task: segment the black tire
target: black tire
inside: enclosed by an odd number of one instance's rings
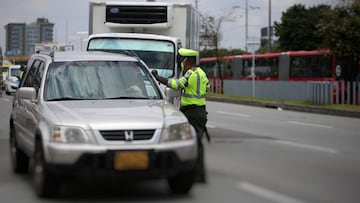
[[[28,172],[29,164],[29,157],[20,149],[18,147],[15,134],[15,130],[14,128],[10,128],[10,152],[12,169],[14,173],[18,173],[19,174]]]
[[[46,163],[44,156],[44,152],[42,144],[42,142],[38,140],[36,142],[34,158],[33,169],[33,181],[36,193],[39,197],[45,198],[49,198],[54,197],[57,195],[58,187],[58,181],[55,176],[50,173],[47,168]]]
[[[185,172],[181,173],[174,177],[168,178],[168,183],[171,193],[176,194],[187,194],[191,189],[194,183],[194,171],[187,171],[189,172]]]

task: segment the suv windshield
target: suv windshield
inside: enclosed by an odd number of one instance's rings
[[[132,39],[110,38],[94,38],[89,41],[88,50],[108,51],[113,52],[126,51],[130,51],[134,52],[137,56],[145,62],[150,69],[158,71],[158,74],[164,77],[169,77],[173,76],[175,67],[174,65],[175,61],[175,47],[173,43],[168,41],[153,40],[139,39]]]
[[[100,61],[77,61],[73,62],[57,62],[50,64],[45,85],[45,92],[44,99],[49,101],[60,100],[74,100],[97,99],[160,99],[161,96],[155,82],[150,76],[148,71],[139,62]]]

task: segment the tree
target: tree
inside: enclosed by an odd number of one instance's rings
[[[320,32],[325,36],[324,42],[325,46],[329,47],[332,51],[337,53],[341,55],[360,55],[360,29],[359,31],[360,24],[360,3],[355,3],[352,6],[338,7],[331,13],[333,13],[332,17],[328,19],[323,21],[320,26],[321,27]]]
[[[359,72],[357,67],[359,62],[360,56],[360,29],[359,31],[360,23],[360,1],[353,1],[355,2],[349,5],[344,5],[336,7],[332,12],[331,18],[322,21],[320,25],[320,31],[324,37],[324,46],[329,47],[331,51],[341,58],[347,58],[347,64],[352,68],[348,68],[347,73],[349,79],[354,80],[357,72]]]
[[[221,27],[224,22],[230,22],[234,21],[232,14],[234,10],[234,7],[231,11],[227,12],[222,16],[218,17],[203,15],[202,14],[201,31],[201,38],[203,39],[213,47],[214,47],[215,57],[217,57],[217,61],[216,65],[218,68],[218,72],[220,80],[220,91],[219,93],[223,94],[223,73],[221,63],[222,65],[223,59],[225,55],[224,49],[219,49],[219,46],[222,38]],[[206,50],[206,46],[205,46],[205,52]]]
[[[291,7],[285,12],[283,13],[281,18],[281,22],[274,22],[275,35],[279,37],[279,48],[282,50],[311,50],[321,48],[323,36],[318,30],[320,21],[324,18],[327,18],[331,9],[331,7],[326,5],[321,5],[307,9],[304,5],[298,4]]]
[[[240,49],[233,49],[229,50],[224,48],[222,48],[217,51],[221,54],[218,54],[223,56],[232,55],[240,55],[246,53],[246,52]],[[201,58],[202,57],[216,57],[217,55],[216,51],[213,49],[204,49],[200,51]]]
[[[0,62],[2,63],[3,59],[2,50],[1,46],[0,48]],[[2,64],[0,64],[1,66]]]

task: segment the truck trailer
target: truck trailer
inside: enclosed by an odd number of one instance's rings
[[[157,70],[158,74],[164,77],[171,78],[179,78],[182,74],[180,62],[178,59],[178,49],[182,47],[198,50],[199,46],[200,14],[190,3],[170,3],[150,1],[141,2],[93,1],[89,5],[89,34],[87,50],[116,52],[134,55],[142,59],[150,69]],[[174,105],[179,105],[179,95],[170,100]]]

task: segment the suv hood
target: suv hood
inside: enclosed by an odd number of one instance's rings
[[[47,106],[49,110],[54,116],[54,124],[81,126],[85,128],[91,127],[93,129],[100,129],[104,130],[109,129],[147,129],[162,128],[165,123],[175,123],[186,122],[187,120],[184,115],[170,104],[163,100],[153,101],[155,100],[87,100],[85,101],[65,101],[47,102]]]

